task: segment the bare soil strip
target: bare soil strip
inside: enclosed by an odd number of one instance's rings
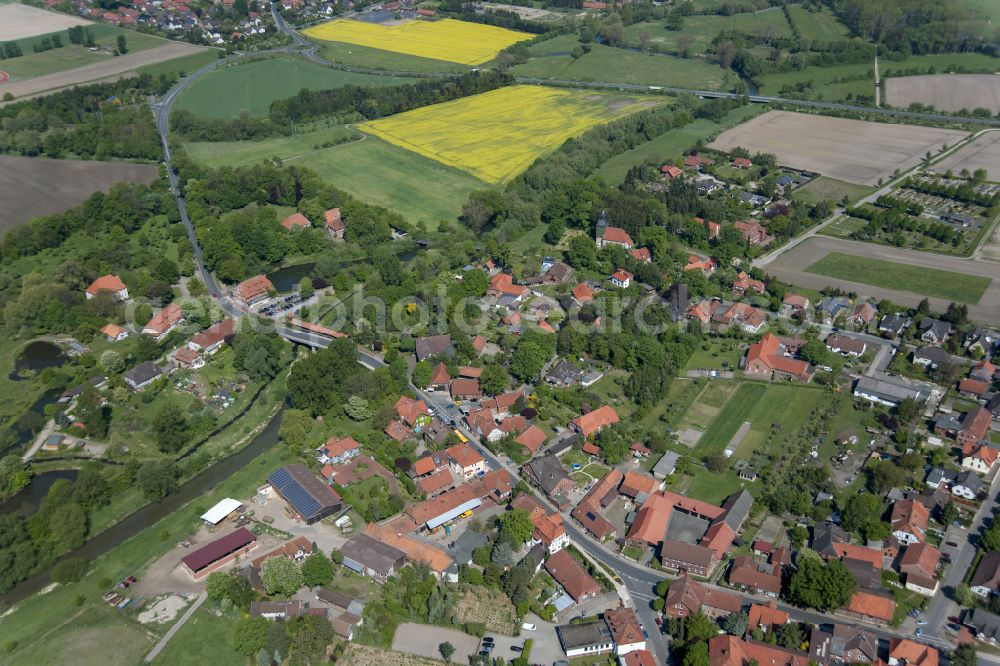
[[[54,91],[63,88],[122,75],[144,66],[196,53],[204,47],[178,42],[173,42],[163,46],[117,57],[111,57],[105,62],[96,63],[64,71],[20,81],[7,82],[0,86],[0,94],[11,93],[15,99],[22,99],[41,93]]]

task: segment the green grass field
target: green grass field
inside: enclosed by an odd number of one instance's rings
[[[330,68],[290,56],[262,60],[217,69],[193,84],[183,92],[177,102],[179,108],[207,118],[231,118],[246,112],[253,116],[266,116],[273,101],[293,96],[303,89],[317,90],[341,87],[347,85],[366,86],[380,86],[415,82],[416,79],[387,76],[357,74]]]
[[[714,90],[728,88],[736,82],[730,73],[716,65],[700,59],[684,59],[665,55],[645,54],[594,44],[590,52],[575,60],[569,55],[553,55],[533,57],[527,62],[513,68],[512,72],[518,76],[552,79],[564,79],[585,82],[597,81],[656,86],[668,86]],[[557,47],[575,44],[575,39],[556,38],[542,44],[557,51],[539,51],[539,53],[556,53],[570,49]]]
[[[399,213],[415,224],[421,221],[435,225],[442,220],[456,221],[462,205],[473,190],[490,189],[488,185],[470,175],[373,137],[324,149],[316,147],[348,131],[340,126],[296,136],[255,142],[192,143],[186,146],[192,159],[213,166],[255,164],[269,157],[278,157],[296,165],[311,168],[326,180],[366,202],[383,206]]]
[[[73,45],[69,43],[67,30],[18,40],[24,56],[0,61],[0,68],[11,76],[11,80],[23,80],[108,60],[114,56],[100,52],[94,52],[80,45]],[[122,34],[126,37],[129,54],[169,44],[165,39],[105,24],[95,23],[87,27],[93,32],[97,45],[102,48],[115,48],[117,37]],[[33,53],[33,44],[53,35],[59,35],[64,47],[39,53]]]
[[[991,283],[989,278],[915,266],[885,261],[873,262],[866,258],[833,252],[807,268],[807,272],[834,278],[852,281],[883,288],[901,290],[917,294],[971,304],[977,303]]]
[[[138,73],[158,77],[161,73],[166,74],[187,75],[214,61],[218,60],[218,49],[206,49],[204,51],[162,62],[145,66],[138,69]]]
[[[315,41],[320,46],[319,55],[333,62],[353,66],[375,69],[421,73],[426,72],[464,72],[470,70],[468,66],[361,46],[335,42]]]
[[[788,5],[789,13],[796,28],[802,37],[809,40],[824,42],[843,39],[849,36],[849,29],[840,22],[829,8],[822,6],[820,11],[814,12],[799,5]]]
[[[770,95],[779,94],[783,86],[812,81],[812,92],[806,96],[812,99],[831,101],[840,101],[861,95],[874,96],[874,63],[840,65],[829,67],[812,67],[802,70],[762,75],[760,79],[760,93]],[[933,66],[939,74],[959,67],[969,71],[993,72],[1000,68],[1000,59],[977,53],[962,53],[912,56],[900,61],[881,59],[879,65],[881,73],[911,69],[915,69],[923,73]],[[840,81],[839,79],[861,77],[866,77],[861,80]]]
[[[754,13],[742,13],[729,16],[713,15],[694,15],[685,17],[682,30],[672,31],[665,28],[666,20],[636,23],[625,28],[625,41],[631,46],[641,46],[641,35],[647,36],[649,45],[662,51],[677,52],[677,38],[682,35],[692,36],[691,50],[697,54],[705,53],[713,39],[723,30],[733,30],[755,35],[764,34],[786,37],[792,37],[791,29],[782,11],[778,7]]]
[[[650,141],[646,142],[612,158],[606,162],[595,173],[611,185],[618,185],[623,182],[629,169],[648,160],[664,161],[679,157],[682,152],[694,146],[699,139],[709,142],[716,135],[729,128],[739,124],[764,111],[763,107],[752,105],[746,105],[730,111],[719,123],[706,119],[698,119],[682,127],[669,131]]]
[[[994,22],[1000,20],[1000,4],[993,0],[964,0],[960,3],[977,18]]]
[[[808,204],[815,204],[825,200],[828,201],[839,202],[846,196],[853,203],[873,193],[876,188],[869,186],[854,184],[827,177],[822,176],[793,191],[792,198]]]
[[[744,422],[751,422],[750,429],[734,453],[734,457],[748,458],[764,445],[769,435],[775,433],[776,438],[772,446],[782,447],[784,439],[796,433],[805,422],[810,413],[826,394],[817,388],[791,384],[767,384],[755,382],[743,382],[733,392],[734,382],[716,381],[709,384],[697,402],[721,408],[711,421],[694,450],[697,455],[720,453],[725,449]],[[774,424],[780,426],[771,431]]]
[[[182,628],[175,635],[154,661],[153,664],[176,666],[196,666],[210,662],[215,666],[243,666],[247,660],[232,649],[232,633],[241,615],[238,609],[222,612],[217,610],[214,602],[208,601],[200,607]]]
[[[819,232],[820,234],[834,237],[849,238],[851,234],[864,228],[868,223],[860,218],[846,217],[841,218],[825,227]]]

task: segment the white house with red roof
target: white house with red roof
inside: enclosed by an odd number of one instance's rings
[[[118,301],[127,300],[129,296],[127,288],[123,281],[116,275],[109,274],[100,277],[94,280],[85,292],[86,300],[92,299],[102,292],[110,292],[114,300]]]
[[[634,275],[628,271],[620,268],[609,277],[612,284],[620,288],[628,288],[631,284]]]

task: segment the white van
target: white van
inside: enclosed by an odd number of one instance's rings
[[[527,622],[522,624],[522,629],[528,631],[535,631],[537,627],[534,623],[527,623]]]

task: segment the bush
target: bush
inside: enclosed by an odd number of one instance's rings
[[[486,634],[486,627],[485,623],[479,622],[468,622],[463,625],[462,630],[466,633],[481,638]]]
[[[88,560],[84,558],[69,558],[58,563],[53,567],[52,574],[52,579],[59,583],[65,583],[78,582],[84,577],[88,570],[89,564]]]

